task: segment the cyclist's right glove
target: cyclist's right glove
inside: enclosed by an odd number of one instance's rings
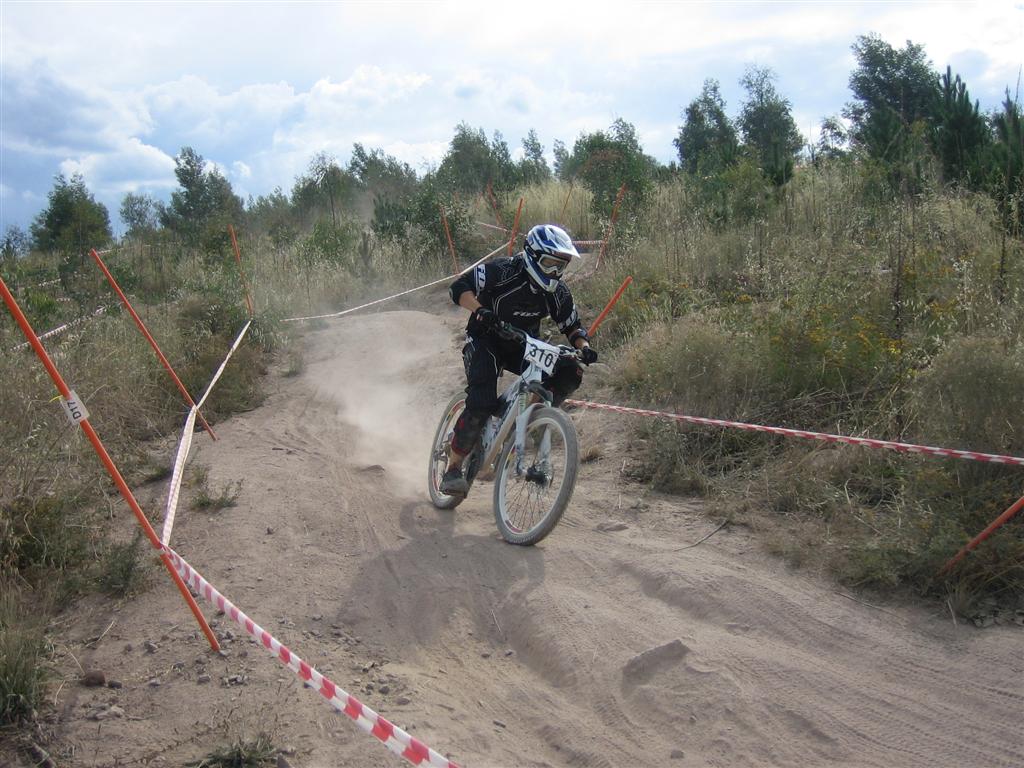
[[[588,346],[584,346],[580,351],[580,359],[584,364],[589,365],[598,361],[598,354],[595,350]]]
[[[485,307],[479,307],[474,311],[473,316],[485,329],[489,330],[497,327],[500,321],[497,315],[491,310]]]

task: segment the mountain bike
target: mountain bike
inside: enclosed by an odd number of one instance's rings
[[[496,330],[504,338],[523,342],[526,368],[504,391],[499,400],[498,413],[487,420],[477,445],[463,463],[465,476],[471,487],[475,480],[494,479],[493,508],[498,531],[508,543],[532,546],[545,538],[558,523],[572,497],[579,464],[578,438],[573,423],[561,409],[552,406],[553,394],[543,387],[543,374],[551,374],[559,360],[568,359],[581,366],[578,350],[564,345],[551,345],[502,322]],[[438,488],[446,466],[455,426],[465,407],[465,392],[453,397],[446,407],[433,440],[428,471],[428,487],[432,502],[438,509],[454,509],[466,497],[443,494]]]

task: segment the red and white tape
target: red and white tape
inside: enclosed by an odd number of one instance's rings
[[[194,431],[195,420],[199,411],[212,391],[214,386],[224,371],[228,362],[241,343],[252,322],[250,319],[245,324],[232,345],[223,361],[212,378],[200,400],[191,408],[184,427],[177,451],[168,492],[161,541],[166,547],[169,543],[179,500],[184,465],[189,453]]]
[[[91,314],[77,318],[48,331],[38,336],[38,340],[44,340],[51,337],[65,332],[71,328],[101,315],[106,311],[107,306],[101,306]],[[31,347],[30,342],[23,342],[11,348],[12,352]]]
[[[375,737],[390,750],[415,765],[429,765],[438,768],[458,768],[457,764],[449,760],[386,719],[343,690],[303,660],[257,624],[218,591],[170,547],[164,544],[164,550],[170,558],[172,564],[184,581],[213,606],[222,611],[308,685],[319,693],[338,711],[348,716],[359,728]]]
[[[281,322],[292,322],[340,317],[372,306],[398,298],[453,279],[472,270],[480,264],[494,256],[504,249],[506,245],[502,245],[459,272],[417,287],[386,297],[379,299],[339,312],[313,316],[286,318]]]
[[[672,420],[704,425],[771,433],[787,436],[882,449],[1001,464],[1024,466],[1024,458],[1012,456],[936,447],[891,441],[847,436],[724,420],[700,417],[575,400],[566,400],[567,403],[581,407],[635,415],[664,418]]]

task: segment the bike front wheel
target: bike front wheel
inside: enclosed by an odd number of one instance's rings
[[[499,532],[507,542],[519,545],[533,545],[545,538],[560,520],[572,496],[579,464],[578,440],[574,425],[563,411],[550,407],[542,407],[535,410],[527,426],[522,461],[518,461],[514,436],[507,440],[498,459],[494,480],[494,514]]]

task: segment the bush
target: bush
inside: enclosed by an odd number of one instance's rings
[[[704,321],[695,318],[676,321],[656,328],[631,348],[621,368],[620,384],[631,396],[683,411],[688,414],[732,419],[744,417],[761,409],[767,386],[764,368],[756,347],[748,338],[740,337]]]
[[[32,499],[22,497],[4,505],[0,511],[0,573],[20,573],[30,578],[46,571],[61,572],[85,559],[89,550],[89,535],[83,526],[69,526],[72,500],[67,498],[47,497]]]
[[[36,709],[41,699],[47,675],[45,664],[47,646],[45,636],[46,612],[36,599],[31,599],[13,582],[0,579],[0,724],[11,723],[34,718]]]
[[[139,531],[131,542],[110,545],[102,557],[100,565],[99,586],[108,594],[115,597],[123,597],[135,594],[143,590],[147,584],[149,575],[146,569],[144,554],[149,548],[143,544],[143,534]]]
[[[1024,347],[1011,348],[1003,341],[986,337],[960,337],[952,340],[915,382],[912,390],[917,429],[922,439],[936,444],[995,453],[1024,453]]]
[[[188,764],[190,768],[257,768],[273,764],[277,750],[273,743],[272,737],[261,732],[255,738],[237,737],[231,744],[218,748],[202,759]]]

